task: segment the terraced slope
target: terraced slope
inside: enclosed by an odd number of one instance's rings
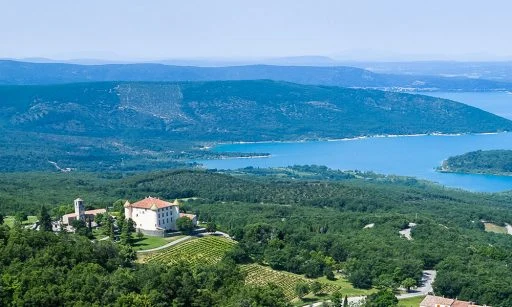
[[[274,284],[282,288],[288,300],[291,300],[296,297],[295,292],[295,286],[299,283],[306,283],[310,285],[314,282],[311,280],[299,275],[282,271],[277,271],[267,267],[257,264],[249,264],[247,265],[242,265],[242,270],[247,274],[246,283],[252,285],[262,286],[270,284]],[[338,290],[340,288],[332,284],[322,283],[322,292],[326,293],[330,293]]]
[[[144,262],[158,262],[172,265],[181,262],[185,262],[193,264],[214,264],[221,260],[225,253],[233,247],[236,243],[235,241],[222,237],[209,236],[190,240],[149,256],[144,259]]]

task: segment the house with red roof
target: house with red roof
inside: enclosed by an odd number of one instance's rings
[[[171,202],[152,197],[146,197],[146,198],[131,204],[128,200],[124,205],[125,215],[126,220],[131,218],[134,221],[136,229],[148,235],[153,235],[164,236],[167,231],[173,231],[177,230],[176,221],[185,214],[180,215],[178,200]],[[197,225],[197,219],[194,215],[186,216],[194,222],[194,226]]]
[[[454,299],[442,297],[431,295],[427,295],[420,304],[420,307],[489,307],[491,306],[486,306],[478,305],[473,302],[463,301],[456,299]]]

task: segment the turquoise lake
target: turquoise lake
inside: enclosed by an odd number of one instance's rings
[[[335,169],[350,170],[373,171],[377,173],[411,176],[436,182],[449,187],[460,188],[473,191],[492,192],[508,190],[512,190],[512,177],[502,176],[438,173],[434,170],[447,157],[481,149],[512,149],[512,133],[465,135],[453,136],[433,136],[376,137],[350,140],[278,143],[260,143],[226,144],[216,146],[212,150],[219,152],[258,152],[271,153],[271,158],[233,159],[198,161],[209,168],[226,169],[235,169],[249,166],[258,167],[273,167],[311,164],[324,165]],[[447,98],[469,104],[499,115],[512,119],[512,95],[507,93],[429,93],[429,95]]]

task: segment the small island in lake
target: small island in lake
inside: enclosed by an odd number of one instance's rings
[[[442,163],[442,166],[438,168],[439,171],[444,172],[463,173],[482,174],[503,175],[512,176],[512,150],[479,150],[456,156],[450,157]]]

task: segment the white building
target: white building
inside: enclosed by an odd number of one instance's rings
[[[166,231],[173,230],[177,230],[176,221],[180,216],[179,209],[179,204],[177,200],[171,203],[157,198],[149,197],[132,204],[128,201],[124,204],[125,216],[126,219],[131,218],[136,225],[136,229],[148,235],[163,235]],[[198,219],[194,218],[193,221]]]

